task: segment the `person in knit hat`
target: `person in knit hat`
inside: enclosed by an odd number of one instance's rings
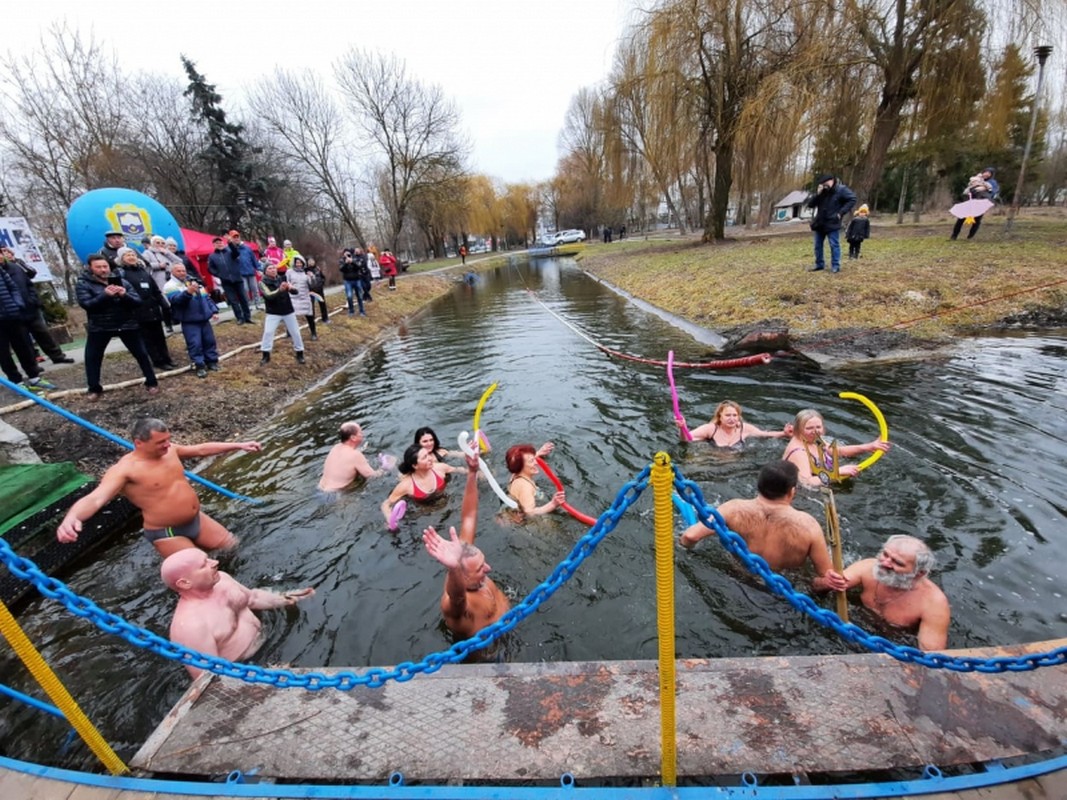
[[[859,259],[862,244],[870,235],[870,223],[868,218],[869,210],[867,204],[862,204],[857,210],[847,229],[846,238],[849,245],[849,259]]]

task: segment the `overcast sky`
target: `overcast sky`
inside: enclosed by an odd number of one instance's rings
[[[150,70],[184,79],[178,56],[184,53],[231,104],[251,84],[278,65],[295,69],[309,67],[331,76],[333,63],[349,48],[369,48],[392,53],[405,60],[410,74],[427,83],[438,83],[457,103],[473,145],[473,170],[511,182],[549,179],[558,160],[557,141],[571,97],[582,87],[600,83],[607,77],[617,43],[639,0],[361,0],[357,2],[306,0],[248,2],[237,0],[118,4],[87,0],[31,0],[6,4],[3,30],[9,56],[36,45],[43,30],[60,19],[113,48],[123,71]]]

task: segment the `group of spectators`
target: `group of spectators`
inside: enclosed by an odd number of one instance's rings
[[[234,230],[214,238],[206,269],[216,287],[209,292],[207,277],[174,240],[156,236],[142,240],[143,252],[127,245],[122,231],[108,231],[100,251],[91,255],[76,285],[77,302],[87,313],[85,367],[90,399],[102,396],[101,369],[106,348],[113,338],[120,338],[140,366],[148,393],[158,393],[157,372],[180,368],[171,355],[166,337],[179,324],[190,361],[200,379],[219,369],[219,351],[213,329],[223,297],[232,310],[237,325],[252,324],[252,308],[264,310],[261,364],[269,363],[277,327],[284,325],[299,363],[304,363],[304,343],[297,317],[304,317],[313,341],[317,340],[316,305],[322,323],[330,323],[324,295],[326,277],[313,258],[301,255],[287,239],[280,248],[271,236],[261,256]],[[32,334],[56,362],[73,363],[48,337],[31,282],[33,270],[16,259],[9,265],[5,259],[0,285],[0,363],[9,379],[37,392],[56,388],[40,376],[30,338]],[[351,315],[355,298],[364,316],[364,302],[372,301],[371,283],[385,274],[394,290],[398,262],[388,250],[378,254],[357,249],[345,251],[340,263]],[[23,380],[8,351],[14,350],[27,376]]]

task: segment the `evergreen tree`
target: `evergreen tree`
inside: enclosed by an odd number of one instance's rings
[[[239,228],[244,217],[253,209],[252,216],[258,216],[266,210],[267,188],[264,181],[256,177],[252,158],[257,152],[244,138],[242,125],[229,122],[222,106],[222,97],[216,91],[215,85],[207,83],[205,77],[198,72],[193,62],[183,55],[181,60],[190,82],[184,94],[191,102],[193,114],[205,127],[207,135],[207,146],[201,157],[212,166],[219,185],[222,203],[226,210],[225,226]]]

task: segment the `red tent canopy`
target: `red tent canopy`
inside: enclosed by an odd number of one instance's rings
[[[190,229],[180,228],[185,247],[185,252],[196,265],[208,289],[212,291],[215,287],[213,276],[208,272],[208,258],[214,250],[213,240],[216,235],[199,232]],[[258,245],[253,241],[244,241],[259,258],[260,254]]]

